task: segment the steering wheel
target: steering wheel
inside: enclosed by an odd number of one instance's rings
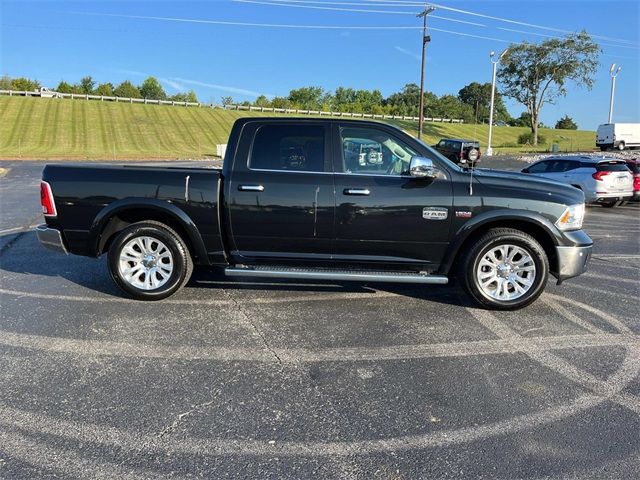
[[[389,167],[387,167],[386,172],[387,175],[390,175],[394,173],[394,169],[396,164],[399,160],[395,160],[391,162],[390,163]]]

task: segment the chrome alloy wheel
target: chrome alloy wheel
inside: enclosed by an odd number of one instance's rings
[[[149,236],[143,236],[134,238],[126,243],[119,254],[118,270],[122,278],[131,285],[141,290],[154,290],[164,285],[170,278],[174,268],[173,255],[166,245],[157,239]]]
[[[494,247],[485,253],[478,264],[476,275],[479,287],[486,296],[501,301],[508,301],[520,298],[530,290],[535,280],[536,274],[536,266],[530,253],[522,247],[510,244],[505,244]]]

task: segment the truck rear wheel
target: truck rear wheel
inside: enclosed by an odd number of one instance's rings
[[[458,276],[469,295],[482,307],[499,310],[515,310],[529,305],[541,295],[548,279],[549,267],[548,259],[541,245],[531,236],[519,230],[504,228],[496,228],[488,231],[473,243],[462,259]]]
[[[179,234],[163,223],[152,221],[143,221],[131,225],[120,232],[111,244],[108,254],[108,264],[110,273],[114,281],[119,288],[133,297],[142,300],[159,300],[167,297],[178,291],[188,282],[193,270],[193,263],[187,246]]]

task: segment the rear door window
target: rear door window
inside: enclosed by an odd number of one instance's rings
[[[255,134],[249,161],[249,168],[261,170],[273,170],[307,172],[326,172],[325,143],[325,128],[321,125],[284,125],[265,125],[260,127]]]
[[[549,162],[544,161],[533,165],[532,166],[528,168],[529,173],[544,173],[546,170],[549,163]]]

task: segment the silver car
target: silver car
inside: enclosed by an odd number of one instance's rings
[[[522,170],[522,173],[531,174],[569,184],[584,191],[586,203],[598,203],[605,207],[613,207],[626,200],[630,200],[633,195],[633,175],[627,166],[625,161],[611,157],[595,156],[564,156],[560,157],[549,157],[533,164]]]

